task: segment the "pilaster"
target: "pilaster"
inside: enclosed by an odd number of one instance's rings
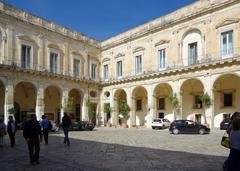
[[[38,120],[40,120],[42,115],[44,115],[44,89],[41,87],[40,87],[37,92],[36,107],[36,116]]]
[[[5,88],[5,101],[4,116],[4,122],[7,123],[9,115],[8,111],[9,109],[14,107],[14,86],[12,84],[8,84]]]

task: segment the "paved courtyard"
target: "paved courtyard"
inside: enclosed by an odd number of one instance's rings
[[[169,134],[168,130],[154,130],[143,128],[136,129],[110,128],[98,128],[93,131],[70,132],[71,142],[71,147],[65,147],[63,143],[63,133],[51,133],[48,146],[41,144],[40,161],[40,165],[31,166],[29,163],[28,153],[26,144],[22,136],[22,132],[19,131],[17,135],[16,148],[10,148],[7,137],[5,147],[0,148],[0,171],[26,171],[30,170],[39,171],[50,171],[54,170],[61,171],[70,171],[74,170],[85,171],[169,171],[221,171],[221,166],[228,154],[228,150],[223,147],[219,144],[224,131],[214,130],[209,135],[175,135]]]

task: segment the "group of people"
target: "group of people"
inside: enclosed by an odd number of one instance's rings
[[[25,139],[27,143],[29,152],[30,162],[31,165],[38,164],[40,164],[39,160],[40,146],[40,142],[42,141],[42,137],[44,137],[45,144],[48,145],[48,134],[51,129],[52,129],[52,125],[45,115],[43,115],[41,120],[40,123],[37,119],[35,114],[32,114],[29,120],[24,121],[22,125],[23,132],[23,136]],[[4,124],[4,122],[2,118],[0,118],[0,147],[4,145],[4,136],[8,133],[11,145],[11,147],[14,147],[15,143],[15,135],[17,130],[17,126],[16,122],[11,115],[10,117],[9,115],[9,120],[7,126]],[[64,143],[66,146],[70,146],[70,143],[68,135],[69,133],[69,129],[71,125],[71,120],[67,113],[64,113],[64,116],[62,117],[62,121],[61,125],[63,129],[64,135]],[[6,127],[7,127],[7,131],[6,132]]]
[[[229,126],[227,130],[228,136],[229,134],[230,142],[230,151],[229,155],[227,159],[224,163],[223,166],[223,170],[226,171],[240,171],[240,112],[235,112],[232,116],[230,120]]]

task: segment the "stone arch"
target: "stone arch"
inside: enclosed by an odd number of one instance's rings
[[[25,118],[29,118],[30,114],[36,114],[35,111],[36,106],[37,90],[36,86],[31,82],[25,81],[20,81],[15,85],[14,90],[14,108],[16,109],[16,113],[15,117],[17,122],[22,122]]]
[[[121,100],[125,100],[127,103],[127,94],[125,90],[123,89],[117,89],[114,93],[114,106],[113,106],[115,110],[116,113],[114,118],[114,116],[109,116],[112,118],[113,122],[113,123],[117,123],[121,125],[124,122],[125,123],[129,122],[127,121],[129,118],[130,117],[126,118],[123,119],[121,115],[120,117],[119,109],[120,111],[119,107],[120,103]]]
[[[71,105],[70,103],[72,109],[69,114],[70,114],[71,118],[76,121],[81,121],[82,119],[82,112],[83,96],[83,92],[80,90],[76,88],[74,88],[69,91],[69,96],[70,100],[72,99]]]
[[[155,113],[154,111],[155,117],[156,118],[166,118],[170,120],[173,120],[174,118],[172,111],[172,107],[168,99],[168,98],[173,92],[171,85],[167,83],[158,83],[154,88],[153,96],[154,100],[153,109],[156,109]]]
[[[145,125],[148,117],[149,117],[148,114],[148,92],[145,86],[138,86],[134,88],[132,92],[133,102],[133,109],[132,109],[135,113],[136,125],[143,126]]]
[[[240,86],[239,88],[240,81],[240,77],[238,74],[232,73],[226,73],[219,76],[214,80],[213,85],[213,92],[214,102],[213,100],[214,114],[213,123],[214,127],[220,127],[220,123],[225,117],[229,117],[230,115],[236,111],[240,111],[240,108],[238,104],[240,103]]]
[[[55,121],[56,123],[60,123],[61,117],[61,108],[63,107],[62,104],[62,92],[61,88],[55,85],[48,85],[44,90],[44,113],[48,118],[49,119]]]
[[[182,102],[182,115],[183,119],[187,119],[195,121],[202,123],[204,123],[204,110],[201,102],[199,98],[204,92],[204,85],[200,79],[196,78],[192,78],[187,80],[186,80],[182,83],[180,91],[181,92]]]
[[[191,65],[199,63],[203,55],[203,46],[202,33],[199,29],[195,28],[190,28],[185,32],[183,33],[182,38],[182,50],[183,62],[184,66]]]

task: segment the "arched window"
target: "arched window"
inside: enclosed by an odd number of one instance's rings
[[[197,64],[198,64],[200,60],[202,57],[202,40],[201,33],[199,30],[195,29],[190,31],[189,31],[184,34],[183,39],[183,45],[182,49],[183,57],[183,62],[184,66],[192,65]]]

